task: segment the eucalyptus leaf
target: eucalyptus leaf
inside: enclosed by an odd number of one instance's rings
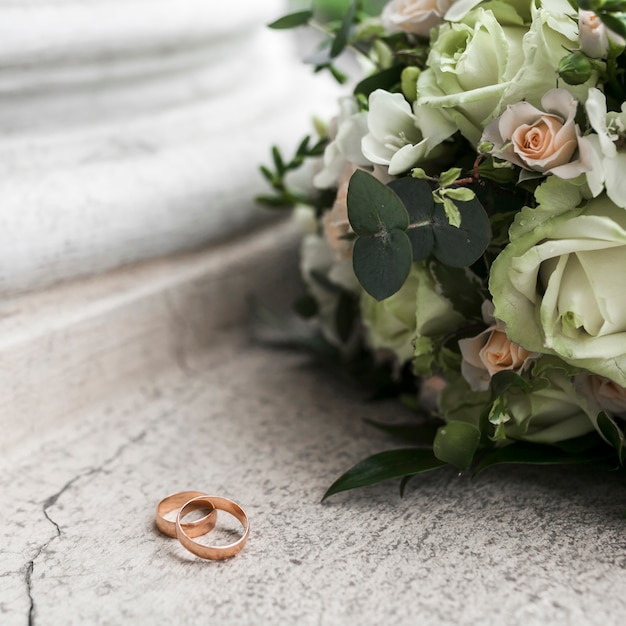
[[[413,261],[420,261],[428,257],[434,247],[434,236],[432,226],[433,221],[434,203],[432,191],[429,184],[425,181],[409,177],[404,177],[395,180],[388,184],[401,200],[408,214],[410,222],[407,234],[411,243]]]
[[[331,485],[322,498],[323,501],[330,496],[343,491],[375,484],[392,479],[405,477],[433,470],[448,464],[436,458],[431,450],[417,449],[397,449],[376,454],[360,462],[345,473]]]
[[[467,469],[471,464],[480,440],[480,431],[474,426],[466,422],[456,421],[452,421],[439,428],[435,437],[433,445],[433,452],[437,458],[462,470]]]
[[[433,215],[434,248],[433,253],[442,263],[455,267],[463,267],[471,265],[482,255],[491,240],[491,230],[489,219],[480,202],[476,198],[467,202],[457,202],[456,206],[461,216],[461,222],[458,228],[451,226],[441,205],[435,205]]]
[[[361,236],[355,242],[353,250],[353,267],[357,278],[366,292],[379,301],[384,299],[396,293],[403,285],[410,271],[412,260],[412,253],[411,244],[407,235],[403,230],[395,229],[382,235]]]
[[[402,201],[390,186],[385,185],[369,174],[361,170],[357,170],[350,178],[347,195],[348,217],[353,230],[359,235],[371,235],[395,229],[406,230],[409,224],[409,215]]]
[[[306,25],[313,15],[312,11],[308,10],[304,11],[295,12],[280,18],[269,24],[268,27],[274,29],[289,29],[301,26]]]

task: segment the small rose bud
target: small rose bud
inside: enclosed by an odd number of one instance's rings
[[[417,101],[417,81],[421,73],[420,67],[410,66],[403,69],[401,76],[401,87],[403,95],[411,102]]]
[[[584,83],[590,78],[593,68],[590,59],[580,51],[576,51],[560,60],[558,70],[558,74],[568,85],[579,85]]]

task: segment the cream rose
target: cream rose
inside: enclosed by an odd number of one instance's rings
[[[535,209],[524,208],[517,216],[510,230],[510,242],[491,266],[489,287],[495,307],[495,316],[505,322],[508,336],[529,350],[557,355],[567,363],[607,377],[622,386],[626,386],[626,273],[622,269],[626,261],[626,212],[617,206],[604,194],[581,205],[580,189],[552,176],[534,193],[541,204]]]
[[[443,16],[455,0],[392,0],[385,5],[380,20],[387,31],[394,32],[402,31],[428,38],[431,30],[443,21]]]
[[[565,179],[570,179],[590,170],[594,156],[592,144],[581,135],[579,127],[575,122],[578,103],[566,89],[552,89],[545,94],[541,101],[543,111],[527,102],[521,102],[508,106],[504,113],[487,126],[481,140],[494,144],[493,154],[499,158],[509,161],[524,169],[546,174],[550,173]]]
[[[528,351],[512,341],[507,337],[503,323],[493,317],[493,304],[487,300],[483,305],[482,311],[485,322],[489,324],[488,328],[475,337],[460,340],[459,345],[463,359],[461,366],[461,373],[474,391],[486,391],[489,387],[491,377],[501,371],[510,370],[519,374],[526,369],[537,354]]]
[[[474,2],[462,3],[463,10],[455,4],[446,16],[446,20],[437,30],[432,42],[426,68],[420,75],[418,81],[418,105],[431,107],[444,113],[471,143],[478,143],[486,125],[503,112],[507,105],[526,100],[537,107],[545,93],[556,85],[555,69],[566,52],[577,44],[576,26],[569,17],[575,14],[567,2],[518,3],[511,0],[503,0],[479,6],[465,13],[466,6],[473,6]],[[579,100],[585,97],[589,84],[566,87]],[[450,22],[451,17],[463,17],[458,21]],[[596,84],[594,75],[588,82]]]

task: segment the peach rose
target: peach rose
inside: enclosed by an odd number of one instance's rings
[[[593,155],[591,143],[581,135],[580,130],[575,121],[578,103],[566,89],[552,89],[545,94],[541,102],[545,110],[541,111],[527,102],[521,102],[508,106],[505,112],[486,127],[481,141],[493,143],[492,155],[511,162],[526,170],[536,171],[545,174],[551,173],[563,179],[571,179],[591,169]]]
[[[330,247],[336,260],[338,261],[350,259],[351,257],[352,246],[351,242],[343,238],[353,231],[348,220],[347,201],[347,195],[350,178],[357,168],[351,164],[347,164],[340,178],[336,197],[332,208],[323,215],[322,222],[324,236]]]
[[[437,26],[443,21],[443,17],[448,9],[454,2],[454,0],[391,0],[384,8],[380,18],[384,27],[390,32],[402,31],[423,37],[428,38],[432,28]]]
[[[482,308],[484,321],[489,324],[488,328],[475,337],[459,340],[459,345],[462,356],[461,373],[474,391],[486,391],[489,387],[491,377],[502,370],[512,370],[519,374],[526,369],[536,354],[529,352],[517,344],[509,340],[506,334],[503,323],[492,316],[494,308],[492,302],[486,301]]]
[[[574,379],[574,384],[577,391],[582,395],[595,404],[601,410],[620,417],[626,417],[626,390],[615,382],[603,376],[592,374],[578,374]]]

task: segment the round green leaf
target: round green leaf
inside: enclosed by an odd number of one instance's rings
[[[444,264],[456,267],[463,267],[468,266],[475,262],[485,250],[491,239],[492,233],[488,217],[481,204],[477,199],[466,202],[455,202],[461,216],[461,222],[458,228],[450,224],[444,210],[441,205],[435,205],[433,219],[434,244],[433,255]]]
[[[379,235],[361,236],[356,240],[353,251],[353,265],[356,276],[366,292],[379,301],[384,299],[396,293],[403,285],[409,273],[412,261],[412,250],[407,234],[401,230],[395,229],[390,232]]]
[[[419,261],[427,258],[433,249],[434,239],[432,224],[433,220],[434,204],[432,190],[426,181],[408,177],[403,177],[393,181],[388,185],[398,196],[404,205],[409,216],[410,223],[407,232],[412,248],[412,255],[413,261]]]
[[[350,179],[347,197],[348,217],[353,230],[359,235],[372,235],[395,229],[406,230],[409,224],[409,217],[406,209],[397,194],[389,187],[379,181],[371,175],[361,170],[357,170]]]

